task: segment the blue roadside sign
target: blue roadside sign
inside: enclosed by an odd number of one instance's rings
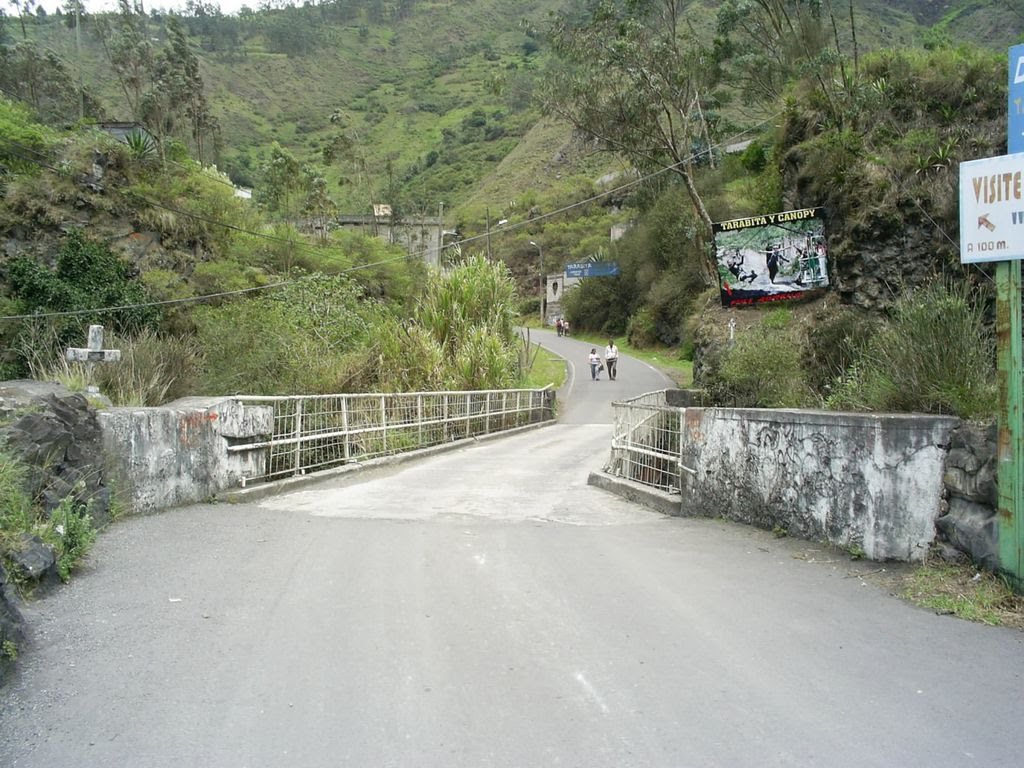
[[[572,278],[615,276],[619,274],[619,265],[615,262],[577,262],[567,264],[565,268],[565,277]]]
[[[1024,44],[1009,48],[1008,112],[1007,150],[1009,154],[1024,152]]]

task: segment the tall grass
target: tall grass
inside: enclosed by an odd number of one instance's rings
[[[986,417],[994,413],[997,400],[994,372],[995,346],[991,328],[986,324],[980,297],[968,287],[936,280],[905,295],[897,301],[890,319],[870,339],[828,401],[829,407],[876,411],[912,411],[958,415],[964,418]]]
[[[120,361],[90,363],[70,362],[66,359],[57,334],[53,329],[43,325],[30,325],[19,339],[19,350],[26,360],[31,377],[43,381],[56,381],[73,391],[84,391],[90,386],[96,386],[117,406],[154,406],[193,393],[200,359],[200,351],[196,342],[185,337],[162,336],[147,328],[133,337],[106,336],[105,346],[122,352]]]

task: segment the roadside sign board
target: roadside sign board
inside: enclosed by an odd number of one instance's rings
[[[601,277],[618,275],[620,270],[617,262],[577,262],[567,264],[565,268],[565,277],[570,278]]]
[[[1024,259],[1024,152],[960,163],[960,242],[961,264]]]
[[[1007,140],[1009,153],[1015,153],[1024,152],[1024,45],[1019,45],[1009,48],[1008,114],[1008,127]]]

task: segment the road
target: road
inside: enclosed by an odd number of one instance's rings
[[[117,522],[100,538],[86,568],[70,584],[30,607],[35,639],[0,698],[0,766],[192,767],[571,766],[598,768],[705,766],[1020,766],[1024,633],[963,622],[906,605],[858,574],[882,566],[853,563],[830,550],[717,520],[669,519],[586,485],[587,475],[607,458],[611,399],[664,386],[660,373],[624,358],[618,382],[591,382],[584,364],[589,345],[544,334],[545,343],[577,365],[557,425],[311,486],[252,504],[199,505]]]

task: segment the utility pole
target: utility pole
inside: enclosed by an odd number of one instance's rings
[[[541,328],[545,325],[546,318],[545,315],[545,300],[546,296],[545,292],[544,269],[543,254],[541,245],[533,241],[529,243],[538,249],[539,257],[539,267],[538,271],[540,302],[540,316]]]

